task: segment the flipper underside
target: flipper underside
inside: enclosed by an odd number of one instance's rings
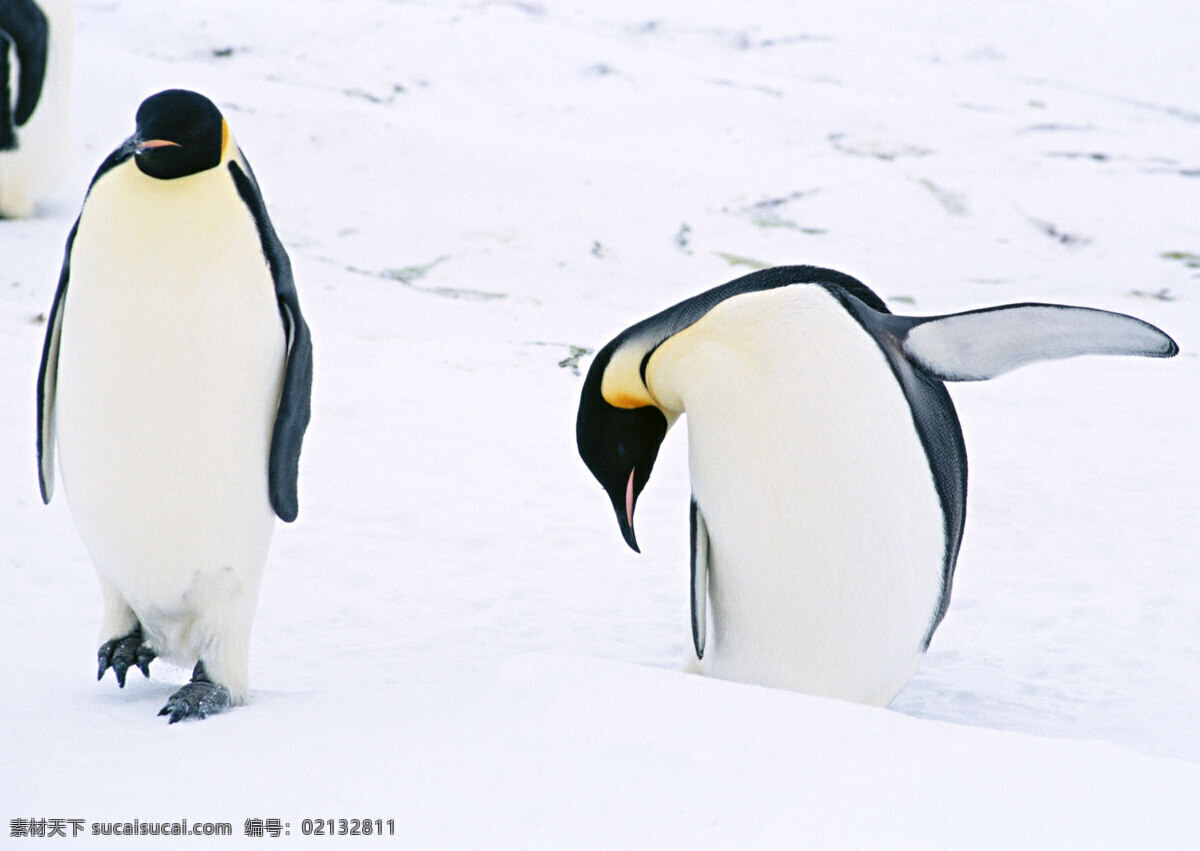
[[[1172,357],[1179,351],[1176,343],[1158,328],[1132,316],[1089,308],[1041,304],[1017,304],[928,318],[893,318],[910,324],[902,338],[902,347],[909,360],[931,376],[948,381],[986,380],[1030,363],[1093,354],[1156,357]]]

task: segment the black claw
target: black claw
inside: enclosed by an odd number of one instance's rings
[[[129,634],[111,640],[102,645],[98,652],[98,661],[99,665],[97,679],[102,679],[105,672],[110,666],[113,670],[119,686],[124,689],[128,669],[135,665],[149,678],[149,663],[156,657],[156,653],[145,641],[141,626],[137,625]]]
[[[142,644],[138,648],[136,660],[136,664],[146,678],[149,678],[149,664],[156,656],[155,652],[146,644]]]
[[[198,660],[194,668],[191,682],[196,683],[211,683],[213,682],[208,675],[206,669],[202,660]]]
[[[209,679],[202,662],[198,662],[194,670],[192,681],[175,692],[158,714],[160,716],[169,715],[168,723],[173,724],[185,718],[202,719],[228,708],[231,702],[231,695],[226,687],[214,683]]]
[[[118,648],[118,652],[114,654],[112,665],[119,687],[124,689],[129,662],[121,653],[122,648]]]

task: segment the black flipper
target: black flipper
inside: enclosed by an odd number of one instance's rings
[[[209,678],[202,662],[197,662],[190,682],[172,694],[167,703],[159,712],[159,716],[169,716],[168,723],[172,724],[187,718],[203,719],[226,709],[231,705],[231,695],[226,687],[213,683]]]
[[[18,147],[12,110],[10,86],[11,71],[10,62],[10,49],[3,30],[0,30],[0,152],[13,150]]]
[[[79,224],[78,218],[70,231],[66,244],[64,260],[54,300],[47,321],[47,330],[39,369],[37,393],[37,449],[40,491],[44,503],[48,504],[52,498],[54,486],[54,412],[58,357],[63,316],[63,307],[69,282],[71,253]]]
[[[691,618],[693,642],[697,658],[703,659],[706,641],[707,609],[707,592],[709,557],[709,539],[706,523],[693,496],[690,505],[691,574]]]
[[[32,115],[40,98],[45,77],[48,49],[49,24],[40,8],[31,0],[4,0],[0,5],[0,150],[16,148],[17,142],[13,128],[23,126]],[[10,92],[11,78],[7,40],[11,40],[15,47],[20,69],[15,107],[9,107],[13,102]]]
[[[298,514],[298,467],[303,438],[309,421],[312,378],[312,347],[309,329],[301,313],[289,258],[271,223],[260,191],[249,165],[243,170],[236,161],[230,161],[229,168],[240,196],[251,212],[257,225],[263,250],[272,275],[287,340],[287,365],[272,437],[269,464],[269,493],[272,506],[279,517],[286,522],[292,522]]]
[[[1103,354],[1172,357],[1179,349],[1173,340],[1154,326],[1133,317],[1089,308],[1040,304],[1017,304],[934,317],[904,317],[881,311],[853,290],[829,283],[825,286],[878,343],[909,401],[915,426],[930,463],[936,489],[943,508],[946,539],[942,592],[924,641],[926,648],[948,608],[955,566],[965,523],[967,480],[967,456],[957,415],[943,381],[985,380],[1032,362],[1090,354]]]
[[[72,251],[81,217],[75,221],[67,238],[59,281],[47,322],[47,330],[39,370],[37,393],[37,448],[40,490],[43,501],[48,504],[52,498],[54,486],[54,413],[58,358],[63,315],[63,307],[69,283]],[[104,174],[134,155],[135,144],[127,139],[123,144],[110,153],[98,168],[89,185],[88,192]]]

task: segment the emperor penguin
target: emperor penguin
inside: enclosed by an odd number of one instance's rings
[[[1016,304],[933,317],[897,316],[864,283],[836,271],[799,265],[758,271],[681,302],[625,330],[597,353],[583,385],[577,420],[577,446],[585,463],[607,492],[626,543],[637,552],[633,513],[669,427],[686,412],[690,480],[691,622],[695,664],[712,676],[886,707],[915,673],[948,606],[965,518],[968,462],[959,421],[944,382],[983,380],[1035,361],[1091,354],[1172,357],[1179,349],[1169,336],[1137,318],[1099,310],[1050,304]]]
[[[66,171],[70,157],[68,125],[69,97],[74,28],[74,0],[0,0],[0,218],[24,218],[34,215],[36,204],[58,185],[60,175]]]
[[[249,636],[275,516],[290,523],[298,514],[297,479],[302,440],[311,414],[312,348],[288,257],[272,226],[256,179],[216,105],[195,91],[167,90],[146,98],[136,113],[136,131],[107,157],[96,172],[70,235],[45,338],[37,392],[39,476],[43,501],[53,496],[55,443],[71,514],[97,571],[104,603],[98,678],[111,666],[120,686],[135,664],[146,677],[156,655],[195,668],[190,682],[172,695],[161,712],[171,721],[203,717],[248,699]]]

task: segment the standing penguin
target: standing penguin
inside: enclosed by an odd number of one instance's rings
[[[68,114],[74,22],[74,0],[0,0],[0,218],[24,218],[33,214],[36,203],[56,184],[69,156]]]
[[[171,718],[202,717],[248,699],[248,641],[275,514],[288,523],[297,517],[297,478],[302,439],[309,420],[312,358],[309,330],[302,317],[288,257],[272,226],[256,180],[216,105],[198,93],[170,89],[146,99],[137,110],[136,132],[107,157],[92,180],[79,217],[68,238],[62,273],[49,319],[38,384],[38,457],[43,501],[52,498],[56,439],[71,513],[98,572],[104,603],[98,677],[111,665],[121,687],[129,667],[147,668],[156,655],[195,667],[191,682],[173,694],[161,713]]]
[[[898,317],[864,284],[839,272],[811,267],[783,267],[756,272],[687,300],[627,329],[598,352],[584,383],[577,421],[577,442],[582,458],[610,496],[624,540],[636,551],[633,512],[668,428],[686,411],[691,485],[691,596],[693,648],[708,674],[885,707],[915,673],[946,610],[964,524],[967,475],[965,446],[956,413],[943,381],[983,380],[1031,362],[1090,353],[1172,357],[1179,349],[1159,329],[1130,316],[1084,308],[1024,303],[937,317]],[[713,636],[706,649],[707,600],[711,597]]]

